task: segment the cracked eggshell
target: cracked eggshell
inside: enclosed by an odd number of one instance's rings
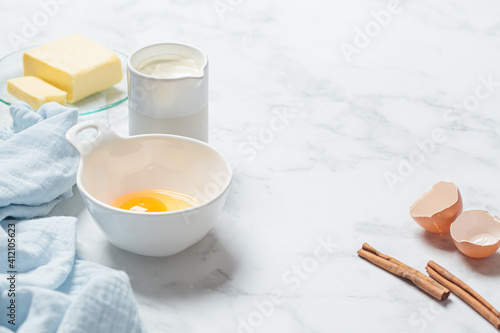
[[[431,190],[427,192],[416,201],[413,204],[410,208],[410,214],[417,223],[427,231],[435,233],[449,233],[451,225],[463,211],[463,201],[459,189],[454,183],[441,181],[434,185]]]
[[[484,258],[496,252],[500,247],[500,218],[491,216],[488,212],[480,210],[470,210],[462,213],[451,226],[451,236],[457,248],[464,254],[473,258]]]

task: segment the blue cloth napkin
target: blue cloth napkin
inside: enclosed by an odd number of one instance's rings
[[[46,215],[59,201],[72,195],[71,188],[74,183],[79,158],[64,138],[66,131],[77,122],[77,110],[64,107],[56,103],[45,104],[35,113],[24,101],[11,105],[12,127],[0,129],[0,245],[0,333],[13,332],[62,333],[143,332],[128,276],[122,272],[76,258],[76,217],[66,217],[32,218]],[[9,316],[12,311],[6,307],[15,304],[15,317]],[[15,259],[7,260],[13,257],[13,249],[7,246],[11,243],[15,244]]]
[[[0,332],[61,332],[81,333],[118,332],[134,333],[142,330],[128,276],[123,272],[114,270],[91,262],[75,259],[76,237],[76,219],[72,217],[51,217],[23,221],[5,220],[0,223],[0,244],[8,244],[9,235],[15,229],[16,256],[13,266],[16,273],[14,281],[9,281],[10,274],[0,274],[0,303],[2,307],[0,314]],[[0,251],[0,271],[4,273],[12,270],[8,261],[7,246],[1,246]],[[8,322],[11,318],[6,315],[11,299],[15,299],[15,326]],[[16,297],[9,297],[9,290],[14,290]],[[11,282],[16,283],[13,289]]]
[[[0,128],[0,220],[9,217],[20,219],[46,215],[59,201],[72,195],[71,187],[75,184],[78,164],[78,155],[65,140],[65,132],[78,122],[78,110],[64,107],[54,102],[43,105],[38,112],[34,112],[29,105],[24,102],[19,102],[11,105],[10,111],[13,119],[12,127],[8,128]]]

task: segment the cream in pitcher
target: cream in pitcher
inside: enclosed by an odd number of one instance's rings
[[[129,135],[157,133],[162,134],[172,134],[190,137],[207,142],[208,138],[208,61],[206,55],[200,50],[192,46],[176,43],[164,43],[145,47],[137,51],[129,57],[128,66],[129,94]]]
[[[165,54],[148,58],[139,63],[137,70],[144,74],[160,78],[179,78],[193,76],[200,76],[201,74],[200,65],[194,60],[179,54]]]

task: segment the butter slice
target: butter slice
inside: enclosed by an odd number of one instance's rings
[[[113,51],[78,34],[73,34],[63,38],[26,52],[23,57],[24,75],[37,76],[58,88],[67,92],[67,99],[69,103],[73,103],[97,92],[107,89],[122,80],[122,70],[120,60]]]
[[[65,105],[67,93],[36,77],[32,76],[25,76],[22,77],[11,79],[7,81],[7,89],[8,93],[20,100],[26,101],[33,109],[37,110],[44,103],[53,101]]]

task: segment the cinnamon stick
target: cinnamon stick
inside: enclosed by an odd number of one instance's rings
[[[365,250],[373,253],[378,256],[396,264],[404,268],[408,269],[422,279],[426,280],[430,283],[434,284],[436,287],[441,289],[447,294],[446,298],[449,296],[450,292],[447,288],[438,283],[433,279],[424,274],[417,270],[401,262],[394,258],[384,254],[380,252],[365,242],[361,248]]]
[[[420,272],[409,266],[408,266],[393,258],[383,254],[373,248],[369,244],[365,243],[362,248],[357,252],[359,256],[388,271],[396,275],[412,281],[416,286],[438,300],[444,300],[449,296],[450,292],[449,290],[442,286],[438,286],[438,284],[430,279]]]
[[[465,302],[486,319],[494,326],[498,329],[500,329],[500,313],[489,303],[469,286],[442,267],[433,261],[429,261],[426,269],[429,275],[437,281],[448,288],[456,295]]]

